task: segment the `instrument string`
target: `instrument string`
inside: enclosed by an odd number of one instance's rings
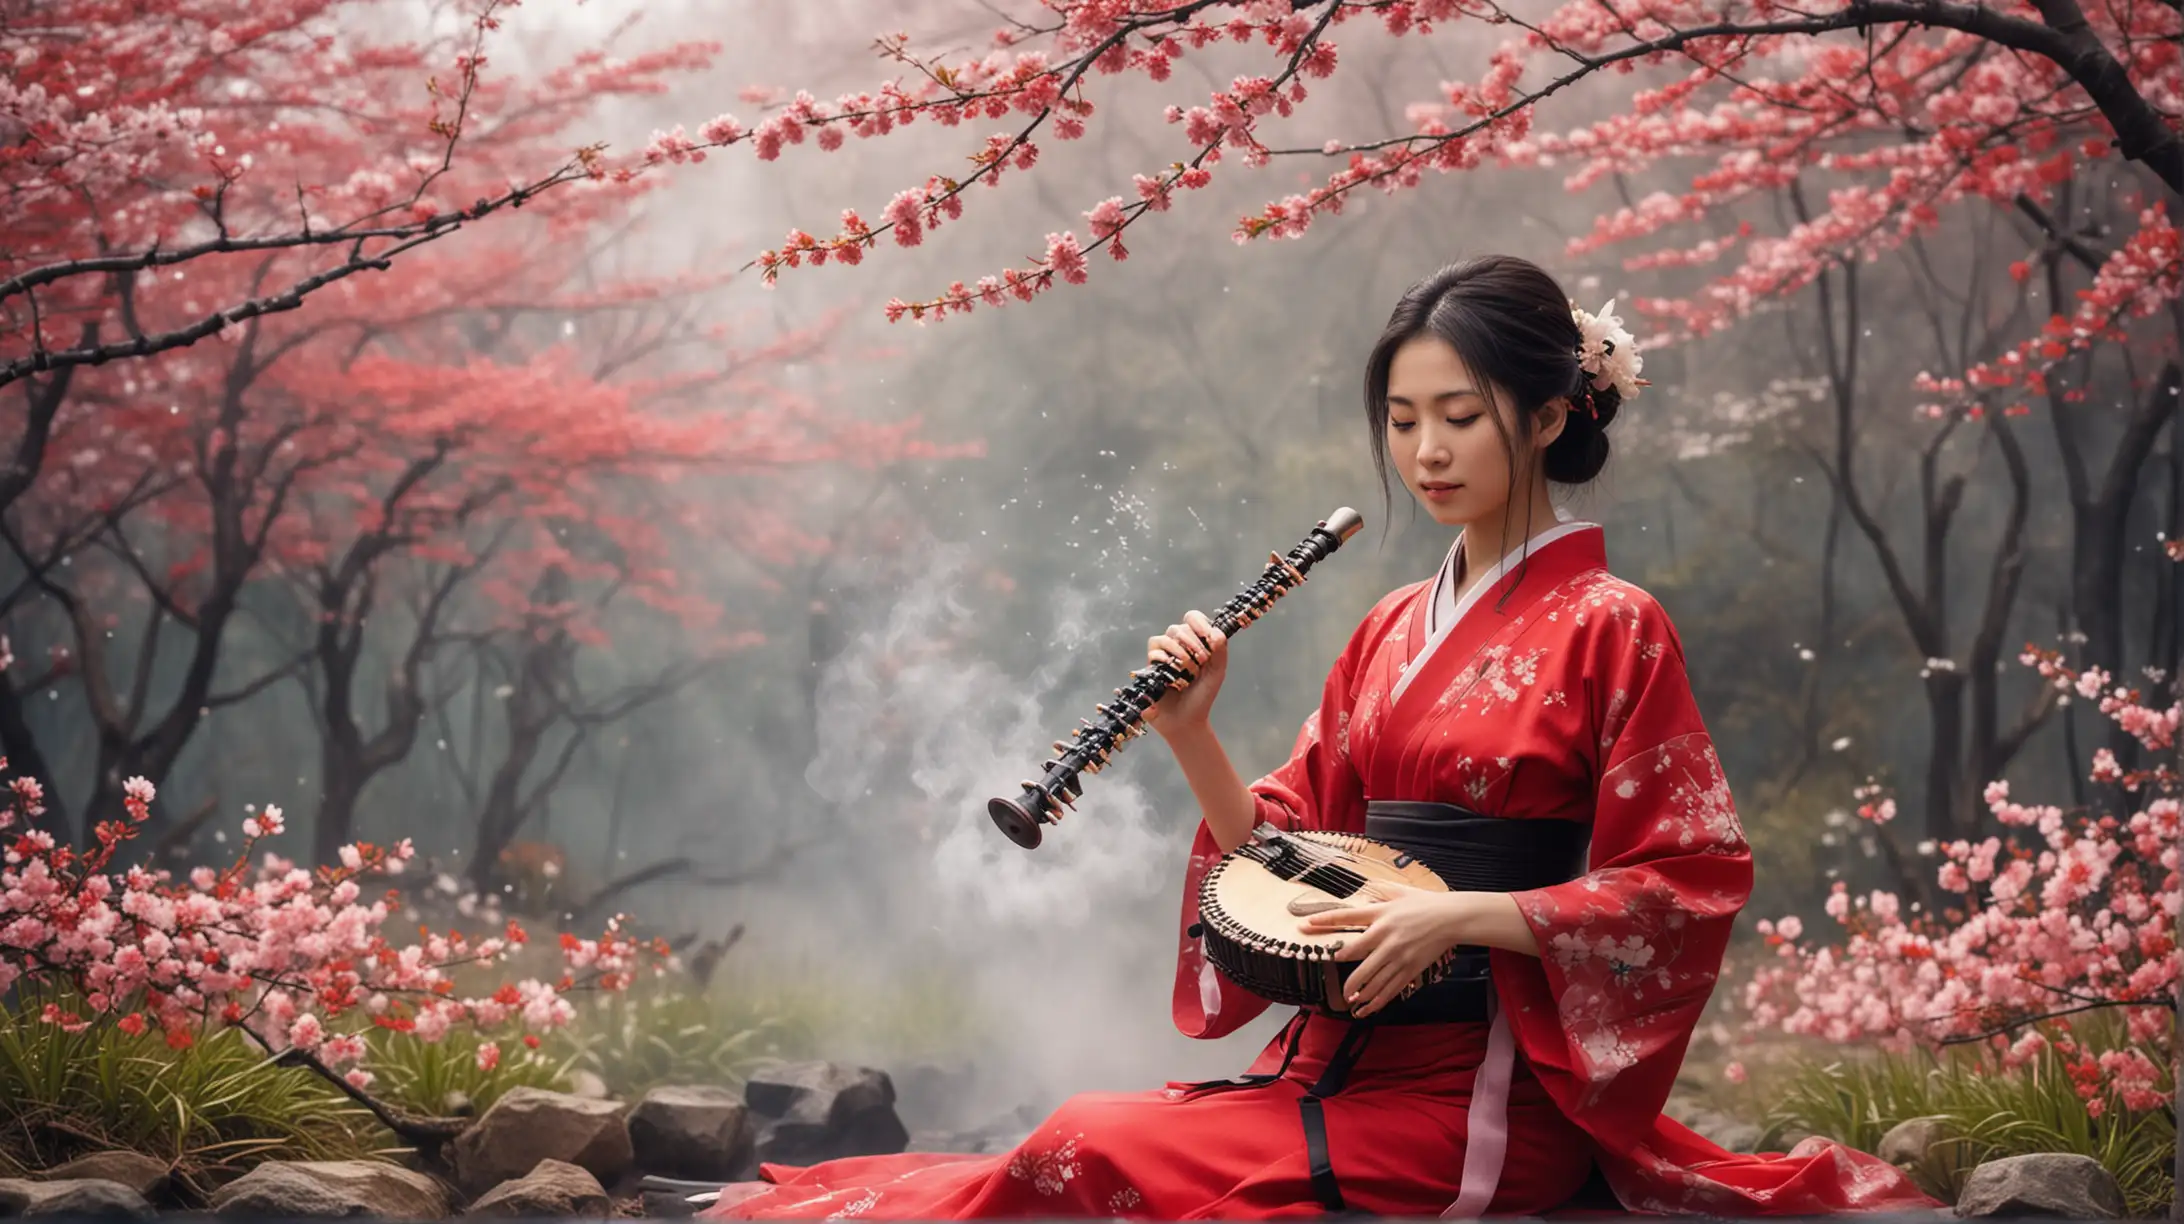
[[[1354,852],[1335,847],[1323,846],[1302,838],[1286,838],[1282,849],[1267,852],[1278,855],[1285,852],[1306,863],[1306,868],[1294,877],[1299,881],[1333,895],[1347,898],[1361,890],[1367,882],[1366,877],[1350,865],[1363,862]]]

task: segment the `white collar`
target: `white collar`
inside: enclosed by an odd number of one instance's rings
[[[1467,590],[1460,602],[1455,594],[1459,581],[1458,569],[1462,561],[1462,532],[1452,545],[1435,577],[1432,595],[1427,607],[1426,628],[1429,639],[1439,635],[1443,629],[1456,624],[1484,590],[1494,585],[1530,553],[1581,528],[1596,525],[1576,519],[1565,509],[1557,506],[1555,526],[1532,536],[1509,553],[1486,575]]]

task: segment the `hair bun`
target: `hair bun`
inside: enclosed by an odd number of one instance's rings
[[[1585,484],[1594,479],[1604,467],[1610,455],[1610,443],[1605,431],[1620,409],[1622,398],[1618,390],[1612,386],[1604,390],[1594,389],[1573,398],[1561,432],[1542,454],[1543,474],[1551,481],[1564,484]]]
[[[1596,419],[1599,427],[1604,429],[1615,419],[1623,402],[1623,395],[1612,383],[1606,390],[1593,389],[1590,393],[1590,404],[1592,411],[1588,415]]]

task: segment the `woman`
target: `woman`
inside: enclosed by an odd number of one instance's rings
[[[1239,1080],[1072,1098],[1012,1153],[994,1157],[906,1154],[762,1170],[767,1182],[730,1188],[710,1214],[740,1218],[848,1215],[939,1218],[1015,1216],[1267,1217],[1353,1210],[1382,1215],[1538,1214],[1569,1203],[1596,1168],[1629,1210],[1746,1215],[1931,1207],[1893,1166],[1819,1139],[1784,1157],[1733,1156],[1660,1114],[1751,884],[1751,863],[1716,755],[1695,708],[1674,627],[1649,595],[1606,572],[1600,528],[1558,518],[1548,486],[1587,484],[1608,458],[1607,426],[1641,385],[1637,353],[1613,314],[1576,311],[1546,272],[1520,259],[1492,256],[1443,269],[1404,294],[1367,363],[1366,410],[1384,489],[1390,467],[1435,522],[1462,530],[1436,576],[1385,596],[1352,635],[1285,765],[1246,787],[1209,727],[1227,662],[1225,638],[1198,612],[1148,641],[1148,659],[1181,662],[1196,681],[1156,706],[1152,722],[1173,751],[1204,814],[1186,877],[1173,1017],[1188,1036],[1230,1034],[1266,1008],[1206,962],[1197,922],[1197,887],[1209,867],[1259,825],[1364,832],[1523,826],[1527,845],[1574,841],[1581,862],[1511,891],[1407,892],[1300,920],[1307,931],[1357,931],[1345,944],[1349,1016],[1300,1012]],[[1406,986],[1454,949],[1483,949],[1490,985],[1473,1003]]]

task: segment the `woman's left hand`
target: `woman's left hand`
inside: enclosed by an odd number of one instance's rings
[[[1466,911],[1460,894],[1428,891],[1401,885],[1382,885],[1386,898],[1367,904],[1324,911],[1308,917],[1300,926],[1306,933],[1323,934],[1344,928],[1366,928],[1337,950],[1335,960],[1361,962],[1346,981],[1347,999],[1352,1017],[1365,1018],[1390,1002],[1446,953],[1463,942]]]

